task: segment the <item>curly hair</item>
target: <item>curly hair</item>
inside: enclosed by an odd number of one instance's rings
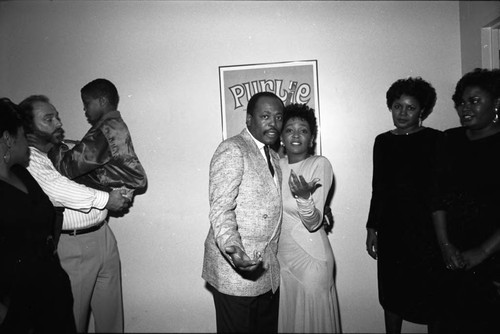
[[[17,105],[13,103],[10,99],[6,98],[0,98],[0,136],[6,131],[13,136],[17,136],[19,128],[23,125],[19,114],[18,113],[18,109]]]
[[[486,69],[477,68],[472,71],[464,75],[458,82],[456,86],[455,91],[452,98],[455,104],[455,109],[462,101],[462,96],[464,92],[467,87],[477,87],[489,93],[493,99],[500,98],[500,69],[494,69],[492,70]]]
[[[432,112],[437,99],[436,91],[432,85],[420,77],[410,77],[406,79],[399,79],[391,85],[386,94],[386,99],[387,107],[391,109],[393,102],[397,99],[404,95],[410,96],[416,99],[419,103],[422,110],[420,117],[423,120],[427,118]]]
[[[315,115],[315,110],[311,108],[305,104],[294,103],[286,106],[285,107],[283,115],[283,128],[285,127],[287,122],[291,119],[297,118],[305,121],[308,123],[311,133],[311,137],[313,141],[313,147],[310,148],[309,151],[310,154],[314,154],[316,144],[317,126],[317,121]]]

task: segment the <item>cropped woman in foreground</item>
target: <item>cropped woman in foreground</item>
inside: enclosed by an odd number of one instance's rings
[[[69,278],[61,266],[55,250],[54,235],[55,209],[36,181],[25,168],[29,161],[29,151],[27,141],[15,105],[7,99],[0,99],[0,106],[0,274],[0,333],[76,333],[72,307],[73,302]]]

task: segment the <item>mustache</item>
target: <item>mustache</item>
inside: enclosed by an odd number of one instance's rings
[[[275,131],[279,134],[282,132],[280,131],[276,128],[272,126],[273,127],[271,127],[264,131],[266,133],[270,131]]]
[[[65,132],[64,131],[62,128],[60,128],[56,130],[51,134],[53,135],[57,135],[55,134],[60,135],[64,135]]]

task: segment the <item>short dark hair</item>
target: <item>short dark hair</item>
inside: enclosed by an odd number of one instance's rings
[[[269,97],[278,99],[281,103],[283,108],[285,107],[283,101],[276,95],[274,93],[265,91],[266,92],[259,92],[253,95],[250,99],[247,106],[247,114],[249,114],[253,116],[256,105],[258,101],[261,97]]]
[[[404,95],[411,96],[417,100],[422,110],[420,117],[423,120],[427,118],[432,112],[437,99],[436,91],[432,85],[420,77],[410,77],[406,79],[399,79],[391,85],[386,94],[386,100],[387,106],[390,110],[394,101]]]
[[[284,108],[283,121],[283,128],[285,127],[287,122],[291,119],[296,118],[301,119],[307,122],[310,129],[313,142],[313,146],[309,149],[309,153],[314,154],[316,144],[317,128],[317,120],[315,114],[315,110],[311,108],[306,104],[293,103],[288,105]]]
[[[47,103],[51,103],[48,97],[44,95],[31,95],[23,100],[19,105],[19,113],[23,122],[24,130],[26,134],[34,133],[34,123],[33,119],[34,117],[33,112],[35,103],[40,102]]]
[[[92,81],[85,85],[80,91],[82,95],[86,95],[90,97],[95,99],[103,97],[107,98],[108,102],[112,107],[117,108],[119,101],[119,95],[117,89],[114,84],[110,81],[106,79],[99,78]]]
[[[13,136],[17,136],[19,128],[23,125],[19,114],[18,113],[18,106],[12,102],[9,98],[0,98],[0,136],[6,131]]]
[[[458,82],[456,86],[455,91],[452,97],[456,108],[460,104],[462,100],[462,96],[464,92],[467,87],[477,87],[489,93],[493,99],[500,98],[500,69],[495,69],[491,70],[487,69],[475,68],[474,70],[465,74]]]

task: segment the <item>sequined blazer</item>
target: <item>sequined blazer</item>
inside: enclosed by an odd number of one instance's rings
[[[281,227],[282,212],[281,183],[282,176],[277,153],[271,151],[272,163],[276,172],[277,182],[273,180],[266,161],[248,131],[244,129],[240,134],[226,140],[219,145],[211,161],[209,178],[210,224],[209,230],[205,243],[205,248],[202,277],[221,293],[236,296],[258,296],[271,290],[275,292],[280,285],[280,269],[277,257],[277,248]],[[227,246],[240,246],[251,258],[256,250],[263,255],[263,260],[268,269],[256,276],[249,277],[235,268],[229,256],[224,251]]]

